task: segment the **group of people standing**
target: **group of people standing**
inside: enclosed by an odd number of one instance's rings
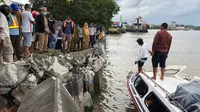
[[[31,52],[37,52],[42,53],[48,51],[48,49],[59,49],[63,51],[63,52],[67,51],[68,53],[72,51],[89,49],[91,47],[95,44],[97,39],[102,39],[105,35],[102,27],[98,30],[92,22],[89,27],[86,22],[81,29],[82,25],[76,24],[69,16],[62,22],[58,23],[48,11],[47,13],[47,8],[44,7],[40,8],[40,12],[38,12],[34,9],[28,4],[25,4],[24,11],[20,10],[17,4],[11,4],[10,6],[6,5],[0,6],[0,54],[1,62],[13,62],[15,56],[17,61],[22,58],[21,46],[23,42],[24,49],[24,53],[25,57],[31,56]]]

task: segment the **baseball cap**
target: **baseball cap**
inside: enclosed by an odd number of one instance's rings
[[[11,10],[18,11],[19,9],[19,8],[17,4],[11,4],[11,6],[9,6],[13,9]]]

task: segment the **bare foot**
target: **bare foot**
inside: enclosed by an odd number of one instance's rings
[[[156,80],[156,77],[152,77],[153,80]]]
[[[160,77],[160,81],[161,79],[163,82],[164,78],[165,77]]]

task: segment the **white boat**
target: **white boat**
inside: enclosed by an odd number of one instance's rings
[[[173,101],[176,105],[175,107],[171,102],[170,104],[170,100],[174,100],[171,98],[171,94],[175,92],[177,88],[178,85],[186,83],[190,83],[190,81],[185,79],[189,79],[190,78],[185,75],[181,75],[181,72],[188,67],[184,66],[179,66],[173,65],[175,66],[170,66],[166,67],[166,69],[164,81],[160,80],[160,76],[158,74],[157,78],[158,76],[157,80],[154,80],[150,77],[153,77],[153,72],[143,72],[138,75],[136,75],[132,73],[131,74],[127,81],[127,86],[134,103],[135,103],[138,112],[188,112],[180,104],[175,101]]]

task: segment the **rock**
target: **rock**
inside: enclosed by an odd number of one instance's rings
[[[73,73],[71,72],[69,72],[67,76],[64,78],[63,83],[67,83],[71,81],[72,81]]]
[[[69,69],[66,67],[61,65],[58,60],[58,57],[53,57],[54,60],[52,64],[48,69],[49,72],[51,72],[51,75],[55,76],[63,81],[66,76],[68,75]]]
[[[16,65],[14,64],[6,64],[1,68],[0,75],[0,93],[3,94],[7,94],[11,89],[13,87],[18,83],[18,78],[17,73],[18,75],[18,69]]]
[[[58,63],[62,65],[63,66],[67,67],[69,70],[73,69],[73,67],[70,62],[68,62],[65,58],[65,57],[60,55],[58,58]]]
[[[105,64],[105,60],[100,56],[96,57],[89,57],[88,62],[88,66],[92,67],[92,69],[95,73],[99,71],[104,65]]]
[[[80,68],[80,72],[84,77],[84,81],[90,82],[91,81],[92,81],[95,74],[91,69],[91,67],[85,67],[87,68],[84,67],[82,68]]]
[[[73,57],[73,55],[72,54],[68,54],[64,56],[67,61],[73,65],[74,64],[73,60],[74,62]]]
[[[84,107],[92,108],[93,106],[92,98],[89,92],[88,91],[84,93]]]
[[[86,59],[84,54],[80,52],[75,52],[74,54],[73,52],[74,62],[78,65],[83,65],[85,63]]]
[[[20,83],[25,80],[26,76],[27,76],[29,71],[28,70],[28,69],[22,66],[17,66],[18,70],[17,73],[18,71],[17,75],[18,79],[18,83]]]
[[[21,91],[25,93],[29,90],[37,86],[37,79],[36,78],[33,74],[29,74],[26,78],[26,80],[24,82],[20,83],[19,87]]]
[[[31,68],[34,72],[36,77],[37,75],[38,78],[42,78],[44,75],[44,71],[40,68],[38,68],[38,66],[34,64],[31,64]]]

